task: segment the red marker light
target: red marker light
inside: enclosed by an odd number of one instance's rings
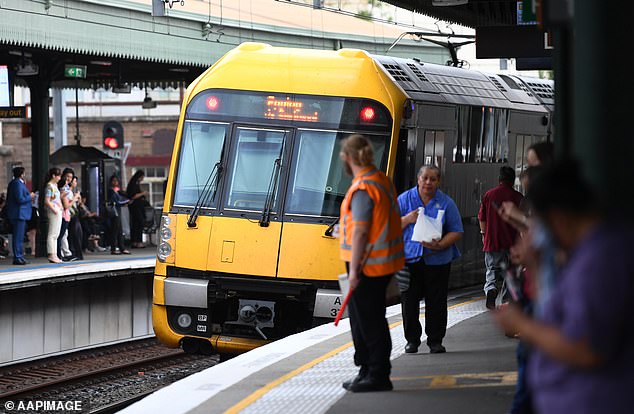
[[[373,121],[375,117],[376,114],[374,108],[370,107],[365,107],[361,110],[360,114],[361,120],[368,122]]]
[[[209,110],[214,111],[218,109],[219,103],[220,103],[218,98],[214,96],[210,96],[206,101],[206,105]]]
[[[118,142],[116,138],[112,137],[106,137],[104,140],[104,145],[109,148],[111,149],[115,149],[118,148]]]

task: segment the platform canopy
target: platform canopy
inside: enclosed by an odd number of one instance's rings
[[[495,26],[516,25],[517,14],[518,0],[465,0],[461,1],[441,0],[382,0],[386,3],[405,9],[410,10],[442,20],[473,28],[488,26]]]

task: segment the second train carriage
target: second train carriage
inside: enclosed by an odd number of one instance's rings
[[[352,179],[344,174],[339,157],[339,141],[353,132],[367,135],[375,148],[376,164],[392,178],[400,191],[415,184],[416,169],[424,163],[434,163],[442,169],[444,190],[456,200],[465,221],[466,235],[460,246],[464,254],[462,263],[454,267],[455,273],[476,275],[482,263],[474,219],[482,192],[495,184],[500,164],[516,165],[528,143],[549,138],[550,113],[521,78],[502,77],[397,58],[374,56],[359,50],[320,51],[273,47],[265,44],[245,43],[224,56],[189,86],[183,102],[165,200],[154,281],[153,322],[158,339],[171,346],[180,346],[189,351],[241,352],[335,316],[340,303],[336,276],[345,270],[338,256],[338,241],[332,234],[341,202]]]

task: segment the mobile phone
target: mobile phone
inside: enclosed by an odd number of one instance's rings
[[[493,207],[497,210],[499,210],[500,206],[497,202],[492,200],[491,203]]]
[[[520,288],[518,281],[514,275],[511,269],[503,263],[502,268],[505,282],[506,286],[512,297],[515,302],[519,301],[521,297]]]

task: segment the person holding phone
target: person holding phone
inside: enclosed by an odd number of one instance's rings
[[[515,172],[510,166],[501,166],[499,173],[499,185],[486,192],[482,199],[478,216],[483,245],[483,250],[485,254],[485,263],[486,269],[484,289],[486,297],[486,307],[494,310],[498,293],[498,284],[504,279],[503,269],[510,267],[509,252],[519,235],[516,229],[507,223],[499,216],[498,211],[501,205],[506,202],[512,202],[515,206],[519,206],[523,198],[522,194],[513,189],[515,178]]]

